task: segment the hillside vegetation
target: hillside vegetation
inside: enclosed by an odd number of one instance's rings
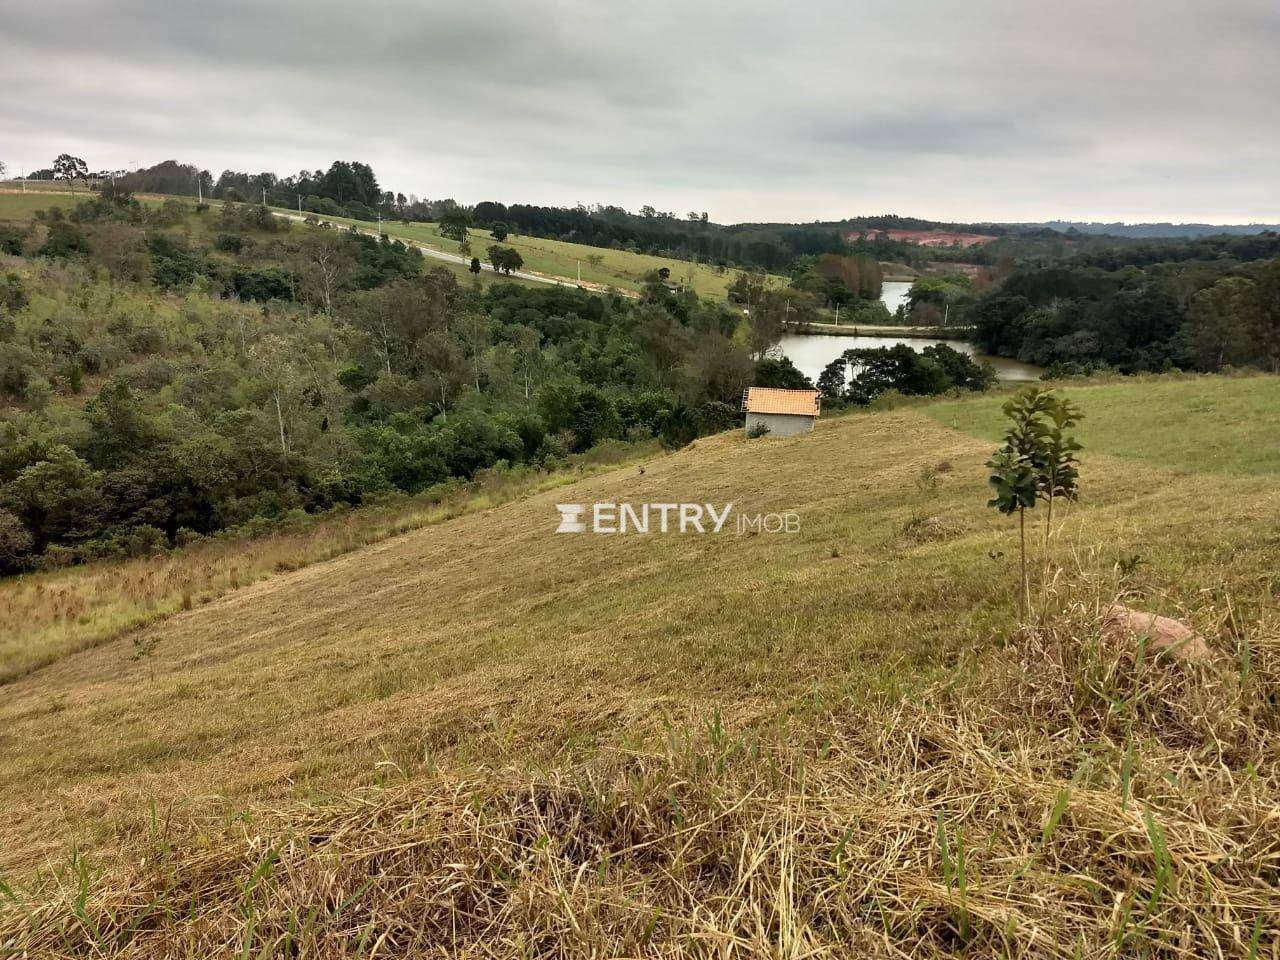
[[[738,422],[741,391],[752,382],[805,383],[790,363],[759,358],[780,333],[784,303],[757,284],[753,315],[652,280],[638,298],[599,295],[560,286],[484,282],[440,266],[400,240],[290,222],[263,208],[229,202],[202,209],[174,199],[148,204],[120,194],[104,194],[70,208],[40,208],[32,217],[0,226],[0,575],[122,556],[142,557],[216,536],[260,535],[273,527],[399,495],[417,496],[488,470],[551,471],[601,445],[661,442],[672,447]],[[20,670],[0,654],[0,679]]]
[[[37,956],[606,956],[1269,956],[1275,948],[1280,646],[1276,601],[1277,461],[1256,451],[1260,424],[1217,416],[1214,410],[1268,413],[1280,405],[1280,379],[1254,376],[1068,387],[1086,417],[1082,500],[1065,511],[1047,565],[1036,547],[1035,625],[1014,629],[1016,528],[987,507],[986,470],[999,396],[827,418],[808,437],[749,440],[736,431],[481,512],[472,512],[245,588],[93,649],[69,654],[5,687],[0,703],[0,850],[8,877],[0,892],[0,946]],[[798,534],[556,535],[556,502],[732,502],[739,513],[795,512]],[[1202,665],[1147,653],[1134,638],[1103,638],[1098,609],[1114,599],[1187,619],[1208,636],[1215,658]],[[1212,443],[1218,454],[1202,467],[1185,452]]]
[[[665,269],[672,284],[683,285],[703,297],[724,300],[729,289],[745,271],[737,269],[631,251],[507,233],[500,243],[487,229],[470,228],[467,233],[470,255],[476,255],[489,271],[487,248],[495,244],[514,249],[521,254],[524,271],[575,283],[580,279],[589,288],[639,293],[655,272]],[[388,236],[457,255],[461,254],[461,242],[441,234],[439,224],[385,221],[381,229]],[[367,229],[376,229],[376,223],[335,216],[323,216],[324,221]],[[772,277],[773,285],[785,285],[785,277]]]

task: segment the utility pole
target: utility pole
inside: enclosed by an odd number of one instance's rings
[[[297,207],[299,215],[303,214],[302,213],[301,196],[300,192],[297,196]]]
[[[265,185],[262,188],[262,205],[265,207],[267,204]]]
[[[839,323],[840,304],[838,301],[835,305],[835,323],[838,327]]]
[[[202,190],[202,177],[198,172],[197,176],[198,198],[198,205],[203,205]]]
[[[580,260],[577,263],[577,282],[580,287],[582,282],[581,277],[581,265]]]
[[[382,221],[382,216],[380,210],[378,210],[377,215],[378,230],[378,234],[380,238],[383,236]]]

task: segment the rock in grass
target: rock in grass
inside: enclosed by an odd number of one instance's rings
[[[1170,653],[1183,659],[1194,662],[1206,662],[1212,659],[1213,653],[1204,637],[1182,621],[1130,609],[1123,604],[1115,603],[1105,609],[1101,626],[1105,638],[1115,640],[1146,636],[1148,650]]]

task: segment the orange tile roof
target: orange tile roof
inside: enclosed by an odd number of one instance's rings
[[[819,413],[819,404],[820,392],[816,390],[803,390],[757,387],[748,387],[743,400],[743,407],[746,412],[768,414],[793,414],[817,417]]]

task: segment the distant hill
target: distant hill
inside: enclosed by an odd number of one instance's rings
[[[1049,221],[1042,223],[1017,224],[1032,228],[1046,228],[1065,233],[1077,233],[1141,239],[1150,238],[1196,238],[1215,235],[1251,235],[1267,232],[1280,231],[1280,224],[1272,223],[1221,225],[1197,223],[1116,223],[1060,221]]]

